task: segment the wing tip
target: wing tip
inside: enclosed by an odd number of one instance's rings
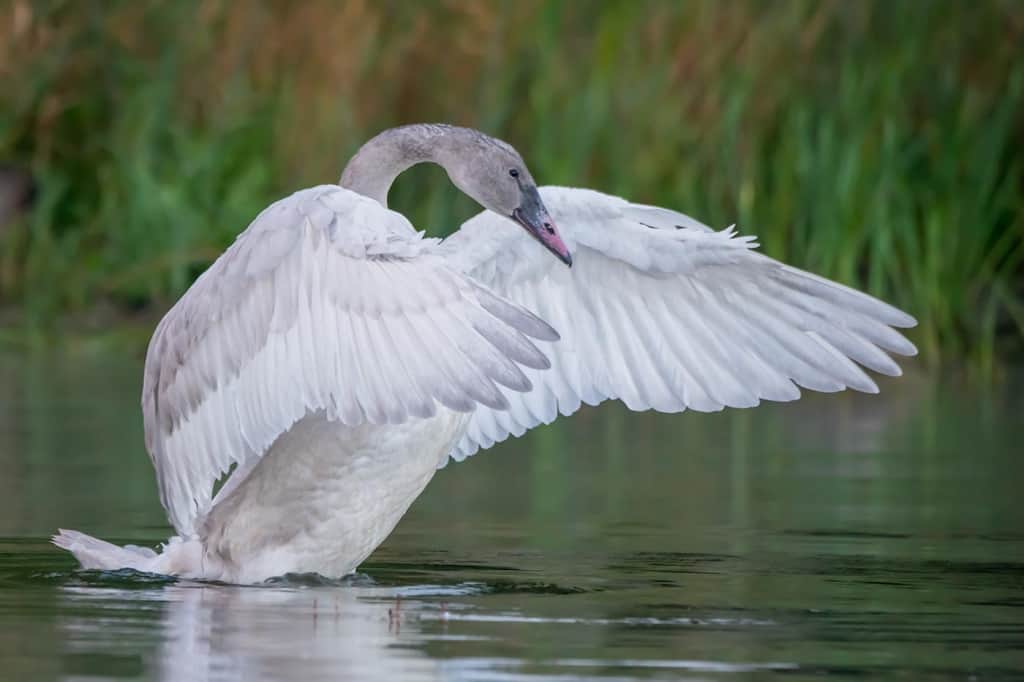
[[[560,334],[550,324],[528,309],[491,291],[478,282],[470,279],[475,289],[477,302],[487,312],[507,325],[528,336],[541,341],[558,342],[561,338]]]
[[[851,387],[860,392],[873,395],[880,393],[880,389],[876,382],[875,382],[869,378],[867,383],[860,385]]]
[[[892,309],[899,314],[893,316],[894,320],[890,322],[890,326],[906,329],[917,327],[919,323],[915,317],[903,311],[896,308]]]

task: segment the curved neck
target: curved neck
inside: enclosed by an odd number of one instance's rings
[[[346,165],[339,182],[340,186],[373,199],[386,207],[388,192],[397,176],[413,165],[426,162],[436,163],[444,167],[450,159],[453,138],[457,137],[461,128],[440,124],[416,124],[386,130],[371,139],[363,145]]]

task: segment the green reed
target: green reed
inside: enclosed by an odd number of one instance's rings
[[[682,210],[712,224],[758,235],[766,253],[881,295],[917,315],[922,325],[912,333],[929,361],[962,360],[986,376],[1019,347],[1024,333],[1024,182],[1018,150],[1024,140],[1024,62],[1016,58],[1024,29],[1024,12],[1016,2],[761,2],[451,3],[232,3],[204,0],[175,3],[87,3],[13,1],[0,23],[0,73],[9,86],[0,93],[0,159],[31,169],[40,186],[33,212],[0,233],[0,300],[24,327],[45,329],[66,314],[103,305],[119,310],[160,309],[175,299],[266,203],[307,184],[335,181],[345,159],[368,135],[391,124],[438,119],[479,127],[514,142],[541,183],[586,186]],[[476,209],[435,169],[415,169],[397,183],[391,203],[433,234],[445,234]]]

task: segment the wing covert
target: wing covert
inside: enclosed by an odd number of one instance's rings
[[[534,390],[510,396],[508,411],[476,410],[466,435],[451,455],[458,460],[535,426],[609,399],[620,399],[633,410],[709,411],[757,405],[761,399],[784,401],[799,398],[799,386],[819,391],[857,390],[875,392],[877,387],[860,366],[895,377],[901,370],[888,354],[913,355],[917,349],[892,327],[913,327],[913,318],[878,299],[758,254],[754,238],[738,236],[732,228],[717,232],[687,216],[667,209],[640,205],[589,190],[546,187],[540,193],[575,258],[573,268],[566,268],[501,217],[483,212],[469,221],[443,245],[453,265],[536,314],[557,329],[562,340],[544,348],[553,368],[544,374],[526,371]]]

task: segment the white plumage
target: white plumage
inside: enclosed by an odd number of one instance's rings
[[[539,315],[561,334],[560,342],[543,348],[552,360],[550,372],[525,371],[535,388],[524,394],[507,393],[510,410],[477,409],[452,457],[458,460],[537,425],[608,399],[620,399],[631,409],[670,412],[756,406],[761,399],[784,401],[799,398],[799,386],[818,391],[837,391],[848,388],[877,393],[877,385],[851,360],[882,374],[898,376],[901,370],[885,352],[913,356],[915,347],[891,327],[913,327],[912,317],[863,293],[785,265],[756,252],[755,238],[738,236],[732,228],[717,232],[683,214],[581,189],[545,187],[539,191],[575,257],[573,269],[566,269],[499,216],[485,211],[464,224],[443,246],[462,271]]]
[[[456,460],[586,405],[619,398],[633,410],[709,411],[799,398],[799,389],[878,391],[859,365],[893,377],[901,372],[888,354],[913,355],[914,346],[892,328],[913,326],[914,319],[879,300],[760,255],[752,238],[710,228],[682,214],[580,189],[518,185],[542,220],[553,218],[575,261],[571,270],[546,251],[564,248],[548,221],[531,237],[507,218],[513,210],[487,188],[476,190],[489,207],[444,242],[423,237],[403,217],[367,196],[386,196],[386,189],[365,181],[362,195],[332,184],[303,190],[266,208],[167,314],[153,335],[146,361],[142,402],[147,444],[157,475],[162,501],[178,534],[158,553],[134,547],[119,548],[74,531],[61,531],[54,542],[74,553],[86,568],[129,568],[195,577],[250,583],[287,572],[351,573],[391,530],[449,455]],[[459,144],[500,156],[500,171],[479,171],[480,182],[493,183],[518,156],[503,147],[497,153],[463,131]],[[394,165],[425,160],[421,147],[410,147]],[[377,166],[387,161],[389,148],[378,146],[367,156]],[[460,129],[432,127],[431,145]],[[377,173],[388,186],[397,173]],[[214,484],[230,474],[215,498]]]
[[[550,327],[523,310],[501,302],[475,282],[453,270],[439,254],[438,240],[425,239],[400,215],[338,186],[322,186],[299,192],[267,208],[170,311],[155,331],[147,357],[142,402],[148,450],[153,458],[163,502],[176,529],[183,537],[195,533],[194,521],[209,510],[213,482],[235,465],[245,468],[306,413],[322,411],[326,419],[347,425],[394,424],[435,415],[439,406],[466,413],[478,403],[499,409],[508,408],[498,384],[520,392],[531,387],[518,366],[547,369],[547,359],[523,334],[551,340],[558,337]]]

